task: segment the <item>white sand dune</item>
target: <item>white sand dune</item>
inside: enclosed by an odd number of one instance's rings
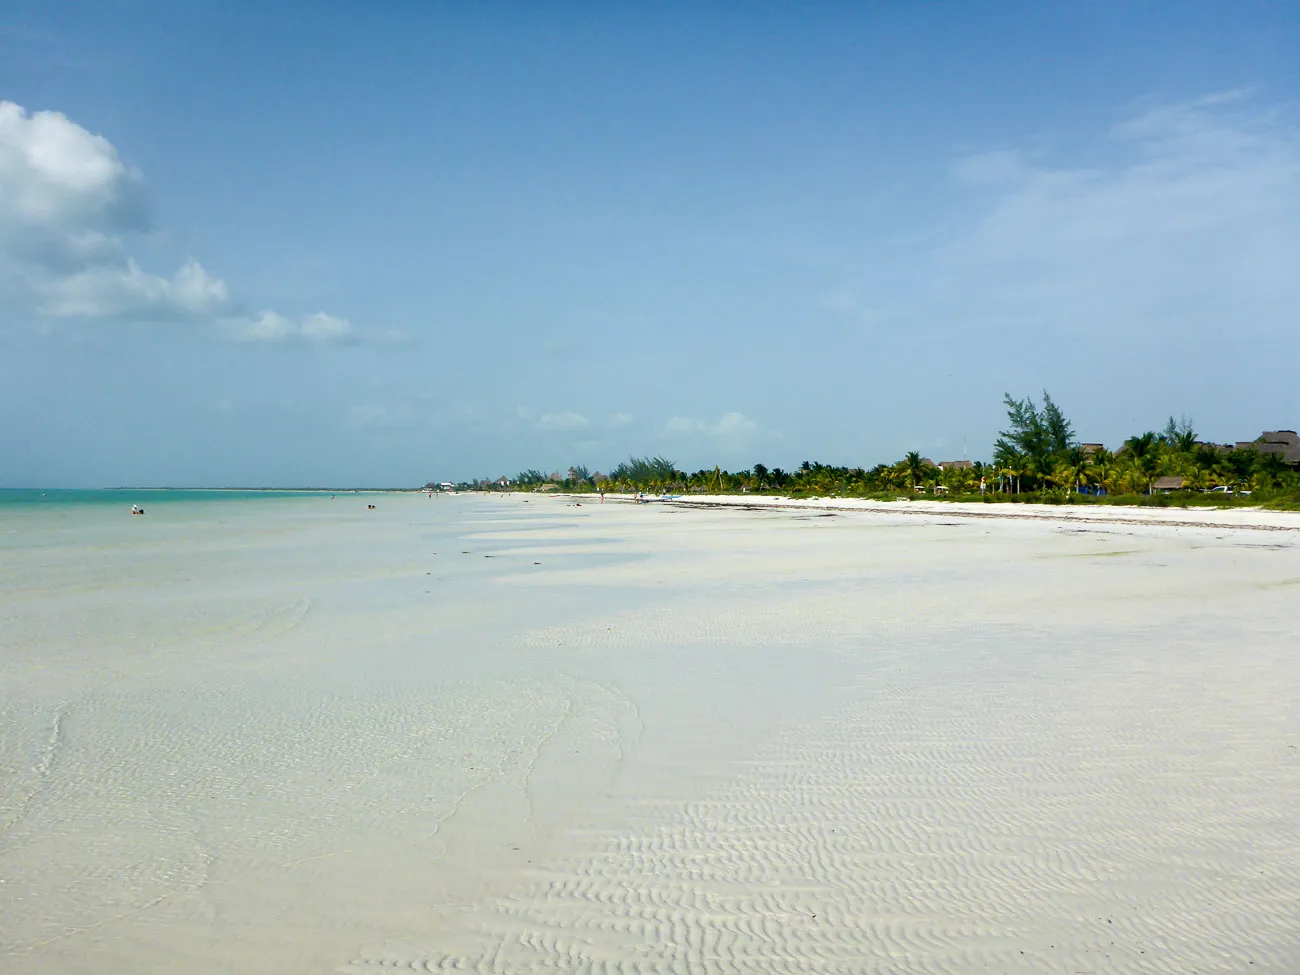
[[[1204,519],[1064,520],[1059,512],[1008,519],[954,517],[950,507],[796,512],[608,504],[569,508],[554,499],[384,497],[375,513],[316,499],[192,505],[138,519],[87,509],[58,524],[11,518],[0,555],[0,970],[16,972],[802,972],[1294,972],[1300,969],[1300,661],[1295,646],[1300,540],[1284,517],[1227,525],[1218,511]]]

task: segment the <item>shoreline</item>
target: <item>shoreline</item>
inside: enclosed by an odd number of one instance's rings
[[[800,499],[772,496],[724,495],[696,495],[655,502],[682,508],[725,508],[762,511],[801,510],[961,518],[980,518],[1028,521],[1199,528],[1210,529],[1300,532],[1300,512],[1277,511],[1256,507],[1234,508],[1177,509],[1112,505],[1102,506],[1080,505],[996,504],[918,500],[888,502],[853,498],[822,498]],[[608,499],[625,503],[635,500],[633,495],[606,494]],[[568,498],[582,498],[590,495],[555,495]]]

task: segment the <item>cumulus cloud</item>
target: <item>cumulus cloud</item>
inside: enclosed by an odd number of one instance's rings
[[[35,112],[30,115],[13,102],[0,101],[0,184],[6,189],[2,197],[4,230],[9,234],[29,234],[37,244],[43,236],[57,241],[60,237],[93,231],[147,230],[149,226],[140,173],[121,162],[113,146],[101,136],[93,135],[57,112]]]
[[[267,342],[293,338],[332,342],[352,335],[347,321],[321,313],[291,320],[271,311],[254,318],[244,318],[226,283],[191,258],[170,276],[145,271],[128,251],[127,238],[154,230],[140,173],[123,162],[109,140],[86,130],[57,111],[28,111],[13,102],[0,101],[0,303],[42,316],[66,319],[225,322],[230,335]]]
[[[224,282],[209,275],[197,261],[188,261],[170,279],[144,272],[132,258],[123,261],[93,264],[64,275],[29,274],[28,281],[41,312],[56,317],[119,318],[166,320],[210,317],[230,307],[229,291]]]

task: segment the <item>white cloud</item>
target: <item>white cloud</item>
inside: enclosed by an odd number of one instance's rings
[[[226,283],[191,258],[169,277],[144,270],[126,248],[127,237],[153,230],[140,173],[124,163],[108,139],[91,133],[56,111],[30,112],[11,102],[0,101],[0,305],[56,319],[224,322],[227,334],[245,340],[272,341],[296,338],[324,341],[349,337],[354,333],[346,320],[321,313],[290,319],[271,311],[254,318],[243,317]]]
[[[29,280],[41,313],[59,317],[162,319],[167,320],[210,317],[230,307],[230,300],[226,283],[209,275],[196,261],[189,261],[170,279],[144,272],[132,258],[121,262],[93,264],[66,275],[30,276]]]
[[[149,228],[140,175],[121,161],[112,145],[101,136],[93,135],[56,112],[35,112],[29,116],[20,105],[0,100],[0,184],[5,188],[0,198],[0,226],[9,233],[25,231],[57,237],[64,234],[96,230],[116,232],[126,229],[140,231]]]
[[[747,438],[759,432],[759,426],[739,412],[727,412],[715,423],[677,416],[670,417],[665,423],[663,432],[666,436],[699,435],[729,439]]]
[[[572,412],[542,414],[538,419],[536,425],[539,430],[548,431],[556,431],[582,429],[589,425],[589,421],[584,415]]]
[[[345,341],[354,336],[351,325],[347,320],[320,313],[293,318],[271,311],[264,311],[256,317],[234,318],[224,320],[223,324],[230,334],[239,341],[270,343],[297,340],[322,342]]]
[[[345,338],[351,331],[351,325],[347,320],[319,312],[302,317],[299,323],[300,332],[305,337],[318,340],[335,340]]]

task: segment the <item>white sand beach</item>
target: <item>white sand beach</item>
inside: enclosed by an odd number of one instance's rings
[[[143,518],[103,504],[0,512],[0,965],[5,973],[376,973],[390,970],[620,973],[1109,972],[1296,973],[1300,957],[1300,514],[903,503],[717,501],[643,505],[537,496],[441,497],[389,494],[149,504]]]
[[[1029,520],[1052,522],[1077,522],[1101,525],[1123,525],[1244,529],[1271,531],[1300,531],[1300,513],[1255,507],[1221,507],[1210,505],[1199,507],[1149,507],[1091,504],[1020,504],[1012,502],[971,503],[930,500],[920,497],[882,501],[854,498],[795,498],[779,496],[743,495],[693,495],[673,496],[670,503],[675,505],[762,510],[857,512],[898,515],[936,516],[962,519]],[[632,501],[634,495],[609,495],[613,499]]]

